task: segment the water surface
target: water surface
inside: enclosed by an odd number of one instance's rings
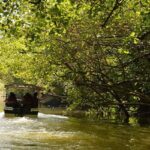
[[[49,150],[73,150],[71,149],[78,150],[150,150],[150,127],[131,126],[127,125],[115,124],[102,121],[90,121],[81,119],[69,118],[64,116],[58,115],[54,115],[39,113],[38,118],[30,118],[24,117],[8,118],[4,117],[4,113],[2,111],[0,114],[0,149],[5,150],[15,150],[19,149],[30,150],[38,149]]]

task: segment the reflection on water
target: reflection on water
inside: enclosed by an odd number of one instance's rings
[[[73,150],[71,149],[80,150],[101,150],[99,149],[106,150],[146,150],[150,149],[150,134],[149,127],[145,128],[136,126],[130,126],[113,124],[101,122],[93,122],[85,120],[81,120],[67,117],[59,115],[51,115],[47,114],[39,113],[38,118],[28,118],[24,117],[20,118],[5,118],[3,113],[1,111],[0,116],[0,149],[5,150],[30,149],[32,150],[37,149],[42,150],[40,149],[47,150]]]

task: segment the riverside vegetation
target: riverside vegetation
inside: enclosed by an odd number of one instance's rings
[[[119,117],[127,123],[130,116],[137,116],[141,118],[149,117],[150,113],[150,1],[146,0],[82,0],[78,1],[68,0],[0,0],[0,55],[0,78],[3,83],[31,83],[43,87],[46,92],[50,92],[64,97],[67,102],[68,110],[80,109],[87,111],[89,115],[104,116],[112,116]]]

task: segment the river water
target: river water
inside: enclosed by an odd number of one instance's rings
[[[20,149],[27,150],[150,150],[150,127],[141,127],[137,125],[124,125],[106,122],[107,121],[90,121],[82,119],[71,118],[59,115],[55,115],[40,113],[37,118],[17,117],[12,118],[8,118],[4,117],[4,113],[2,111],[0,114],[0,150],[22,150]]]

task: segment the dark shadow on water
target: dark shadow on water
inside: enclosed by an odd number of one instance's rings
[[[150,125],[150,117],[139,117],[138,120],[138,124],[142,127],[149,127]]]
[[[39,145],[36,144],[25,144],[22,146],[29,146],[34,147]]]

